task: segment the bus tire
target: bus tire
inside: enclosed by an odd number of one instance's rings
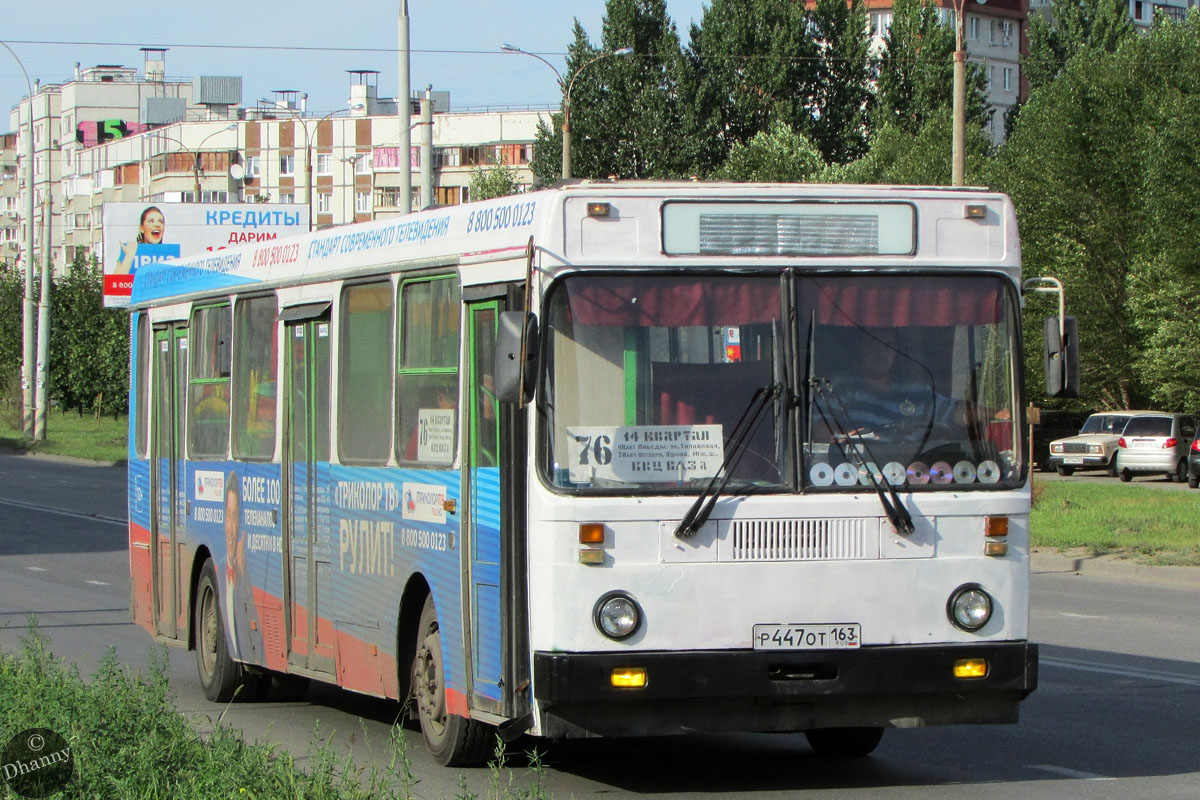
[[[446,688],[440,631],[432,596],[427,596],[422,611],[416,637],[416,653],[412,668],[413,701],[416,707],[423,738],[432,756],[441,766],[473,766],[483,764],[491,752],[491,739],[488,726],[469,718],[449,713],[446,706]]]
[[[224,703],[230,701],[244,681],[244,672],[241,666],[232,660],[229,652],[220,600],[220,592],[212,559],[207,559],[202,567],[195,596],[194,623],[198,673],[203,691],[208,701]]]
[[[850,758],[867,756],[876,749],[883,735],[883,728],[873,727],[847,727],[809,730],[805,734],[810,746],[817,755],[824,757]]]

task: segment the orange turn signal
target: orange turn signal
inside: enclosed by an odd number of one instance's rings
[[[1006,516],[989,516],[985,518],[985,536],[992,537],[1006,536],[1009,531],[1009,518]]]
[[[610,678],[611,686],[618,688],[641,688],[645,686],[647,682],[647,676],[645,668],[617,668],[612,670]]]
[[[980,658],[958,659],[954,664],[954,676],[961,679],[977,679],[986,677],[988,673],[988,664],[986,659]]]
[[[579,544],[603,544],[605,539],[605,527],[603,523],[581,523],[579,526]]]

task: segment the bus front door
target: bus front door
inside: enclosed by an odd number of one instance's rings
[[[323,476],[328,476],[330,437],[330,321],[326,318],[289,322],[285,332],[288,344],[286,348],[288,385],[284,448],[287,511],[283,539],[285,611],[289,663],[304,670],[325,673],[334,672],[335,646],[332,619],[332,549],[329,508],[321,490]]]
[[[179,558],[180,546],[185,536],[186,505],[185,466],[183,450],[188,358],[188,330],[185,324],[179,323],[156,329],[154,333],[155,346],[152,408],[153,414],[151,449],[152,502],[151,523],[151,576],[155,630],[159,637],[178,640],[186,629],[187,604],[181,602]]]

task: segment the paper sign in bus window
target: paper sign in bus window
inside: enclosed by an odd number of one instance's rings
[[[419,409],[417,443],[417,461],[434,464],[452,464],[454,453],[455,409],[427,409]]]
[[[723,425],[682,425],[670,426],[569,427],[567,431],[571,441],[570,479],[577,483],[588,483],[598,478],[633,483],[652,483],[710,478],[716,475],[724,458]]]

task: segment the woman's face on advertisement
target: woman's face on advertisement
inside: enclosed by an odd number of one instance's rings
[[[144,242],[152,244],[157,244],[162,242],[165,225],[165,221],[163,215],[157,211],[150,211],[145,216],[141,225],[141,231]]]

